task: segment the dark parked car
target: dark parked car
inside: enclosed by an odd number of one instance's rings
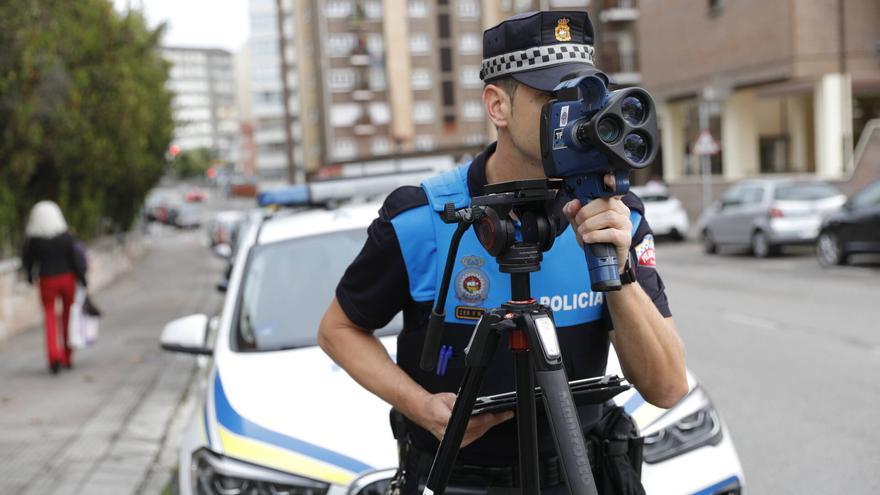
[[[826,266],[845,264],[851,254],[862,253],[880,253],[880,180],[867,186],[848,200],[840,210],[828,216],[823,223],[816,244],[816,252],[819,262]]]

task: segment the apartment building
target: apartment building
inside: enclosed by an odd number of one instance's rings
[[[217,159],[225,163],[235,163],[238,156],[237,140],[238,126],[236,110],[235,83],[232,54],[226,50],[177,47],[162,47],[163,56],[171,65],[167,87],[174,94],[173,111],[176,127],[173,141],[182,151],[208,147],[216,153]]]
[[[700,130],[700,107],[706,114],[703,119],[721,145],[721,155],[712,158],[712,172],[720,182],[767,173],[812,173],[830,179],[845,178],[852,169],[852,149],[867,121],[880,115],[880,3],[874,0],[768,2],[759,0],[663,0],[642,0],[639,8],[642,21],[638,25],[640,64],[644,85],[660,102],[664,176],[667,181],[687,183],[701,172],[691,148]]]

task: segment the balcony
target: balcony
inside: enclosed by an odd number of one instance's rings
[[[373,123],[369,115],[369,112],[365,110],[357,120],[354,125],[352,129],[353,133],[357,136],[368,136],[374,134],[376,130],[376,127]]]
[[[600,21],[604,23],[621,22],[633,22],[637,20],[639,16],[636,0],[601,0],[601,6],[602,10],[600,14]]]

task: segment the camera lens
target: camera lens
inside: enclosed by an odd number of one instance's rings
[[[620,125],[614,120],[610,118],[604,118],[597,124],[597,133],[599,138],[606,143],[612,143],[618,140],[621,132]]]
[[[641,163],[647,158],[648,152],[648,142],[644,137],[635,133],[633,133],[626,136],[623,143],[624,152],[627,159],[635,163]]]
[[[646,106],[642,101],[642,100],[634,96],[627,96],[621,104],[621,113],[624,119],[631,125],[640,125],[645,119],[647,113]]]

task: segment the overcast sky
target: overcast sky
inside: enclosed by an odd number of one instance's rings
[[[177,46],[224,48],[234,52],[238,51],[246,40],[249,31],[248,20],[248,0],[113,0],[117,9],[123,11],[129,5],[133,8],[144,8],[149,24],[154,27],[164,20],[167,24],[163,45]]]

